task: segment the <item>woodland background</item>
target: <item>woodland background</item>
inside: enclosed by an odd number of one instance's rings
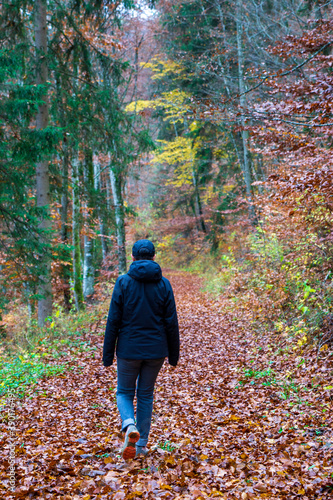
[[[1,491],[4,498],[96,499],[169,498],[283,499],[322,500],[332,498],[333,340],[332,267],[333,181],[332,156],[333,115],[333,0],[159,0],[149,3],[133,0],[4,0],[0,6],[0,399]],[[132,243],[143,237],[155,242],[157,259],[175,289],[181,336],[181,361],[173,373],[165,363],[158,381],[148,459],[121,465],[119,419],[115,403],[116,371],[102,368],[101,353],[106,317],[114,282],[129,267]],[[15,492],[10,490],[10,442],[15,453]],[[15,444],[10,439],[10,410],[18,416]]]
[[[54,314],[79,312],[105,292],[105,284],[126,270],[132,242],[139,238],[150,238],[156,243],[158,259],[163,265],[207,274],[207,290],[217,294],[230,294],[239,306],[251,308],[254,327],[289,333],[302,343],[316,342],[326,350],[332,341],[332,84],[332,1],[292,0],[182,1],[162,0],[153,4],[129,2],[15,0],[1,3],[0,80],[1,93],[0,206],[1,247],[0,252],[0,308],[2,337],[16,341],[18,336],[32,336],[41,327],[54,325]]]

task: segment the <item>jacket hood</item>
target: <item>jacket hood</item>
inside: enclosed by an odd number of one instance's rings
[[[138,281],[148,282],[149,281],[158,281],[162,279],[162,272],[159,264],[153,261],[149,260],[142,260],[138,261],[134,261],[131,265],[127,274]]]

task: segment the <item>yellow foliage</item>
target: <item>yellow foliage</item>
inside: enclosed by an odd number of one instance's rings
[[[162,146],[163,148],[161,152],[155,154],[153,159],[153,163],[166,163],[170,165],[174,165],[180,162],[192,162],[194,158],[192,147],[192,143],[191,139],[186,137],[181,136],[176,138],[172,141],[163,141],[165,140],[158,141]]]
[[[228,152],[221,148],[215,148],[214,150],[214,154],[216,158],[222,159],[227,159],[228,157]]]
[[[224,186],[223,184],[222,191],[225,193],[227,193],[233,190],[235,186],[234,184],[225,184]]]
[[[168,183],[177,187],[192,184],[192,180],[193,164],[197,145],[192,146],[192,141],[190,138],[182,137],[178,137],[173,141],[158,141],[161,143],[162,147],[160,151],[155,153],[152,163],[167,164],[171,166],[176,166],[175,171],[175,179],[168,182]]]
[[[159,107],[164,108],[166,115],[163,121],[171,120],[173,124],[179,122],[183,123],[185,114],[190,110],[190,94],[189,94],[178,89],[171,91],[162,93],[161,97],[154,100],[140,100],[129,103],[125,108],[127,112],[134,112],[139,113],[146,109],[155,109]],[[191,130],[197,126],[195,121],[190,126]]]
[[[175,166],[175,178],[167,183],[179,187],[192,184],[193,174],[193,168],[196,152],[201,142],[198,138],[194,144],[191,139],[184,137],[178,137],[172,141],[159,141],[161,145],[159,151],[155,152],[152,163],[166,164],[171,166]],[[163,92],[160,97],[150,101],[144,100],[134,101],[127,105],[126,111],[139,113],[146,109],[151,109],[162,108],[165,113],[164,121],[169,121],[175,124],[178,122],[183,124],[186,115],[190,110],[191,98],[190,94],[179,89],[175,89],[168,92]],[[165,60],[161,60],[157,57],[151,60],[151,62],[142,64],[146,67],[151,68],[154,74],[153,79],[160,79],[172,73],[174,80],[174,74],[180,74],[185,70],[180,64],[173,61]],[[188,124],[189,130],[193,133],[199,126],[198,122],[194,121]]]
[[[153,108],[153,109],[157,107],[156,105],[156,101],[142,100],[137,100],[139,101],[134,101],[128,104],[125,108],[126,112],[136,112],[138,113],[146,109]]]
[[[189,103],[190,101],[190,94],[186,92],[176,89],[169,92],[162,93],[162,97],[156,101],[160,101],[160,106],[163,107],[166,113],[166,117],[163,121],[170,120],[174,123],[180,122],[183,123],[184,119],[184,115],[189,111],[190,107]],[[191,123],[190,129],[192,125]]]
[[[214,187],[215,186],[211,185],[207,187],[205,192],[203,196],[202,195],[202,200],[205,204],[209,204],[211,200],[212,200],[215,195],[215,192]]]
[[[150,63],[141,63],[141,67],[142,66],[146,68],[150,68],[154,73],[152,77],[153,80],[159,80],[172,75],[172,79],[174,80],[178,78],[181,78],[185,70],[185,68],[180,64],[174,61],[170,60],[163,60],[158,58],[158,56],[151,59]]]
[[[126,112],[134,112],[138,113],[146,109],[155,109],[158,107],[162,107],[166,112],[166,116],[165,120],[171,119],[175,122],[179,121],[183,122],[183,115],[189,110],[189,104],[185,103],[189,100],[190,94],[179,90],[180,89],[176,89],[169,92],[164,92],[161,97],[151,101],[143,100],[134,101],[128,104],[126,108]],[[152,70],[154,74],[151,79],[161,79],[171,74],[174,81],[177,77],[181,77],[185,69],[181,64],[170,60],[163,60],[155,57],[148,63],[141,63],[141,65]]]
[[[190,125],[189,128],[191,132],[197,131],[200,127],[200,125],[197,121],[193,121]]]
[[[306,344],[308,340],[306,335],[301,338],[303,339],[298,340],[297,344],[301,347]]]

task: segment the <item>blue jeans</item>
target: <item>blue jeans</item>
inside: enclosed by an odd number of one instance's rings
[[[154,385],[165,358],[146,360],[127,359],[117,358],[117,373],[118,377],[117,392],[117,404],[120,414],[122,422],[122,430],[124,431],[128,425],[135,424],[134,413],[134,406],[133,402],[136,390],[137,400],[136,425],[140,434],[140,438],[136,445],[141,446],[146,446],[150,429],[152,416]]]

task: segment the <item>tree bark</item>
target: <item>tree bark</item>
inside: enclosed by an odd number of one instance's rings
[[[249,217],[253,222],[255,219],[255,215],[252,196],[251,182],[252,184],[251,175],[251,161],[248,147],[249,139],[249,132],[245,129],[246,123],[244,112],[246,104],[244,77],[244,63],[242,37],[243,30],[242,17],[242,9],[241,0],[237,0],[236,24],[237,38],[238,73],[239,91],[240,96],[239,100],[241,111],[241,118],[242,132],[241,132],[243,148],[243,172],[246,189],[247,200],[249,207]]]
[[[191,165],[192,175],[192,181],[194,189],[194,203],[195,213],[197,228],[200,232],[200,230],[205,233],[206,229],[203,217],[201,203],[199,190],[198,185],[197,173],[195,168],[194,159],[192,155]],[[184,115],[184,126],[186,134],[190,133],[186,117]]]
[[[125,222],[123,201],[122,192],[121,179],[119,173],[110,167],[110,179],[115,210],[116,226],[117,239],[118,255],[118,263],[119,274],[125,274],[127,270],[126,259],[125,234]]]
[[[83,293],[84,299],[94,293],[94,279],[95,271],[93,261],[93,239],[88,234],[84,234],[84,250],[83,273]],[[93,180],[93,166],[92,151],[88,149],[85,153],[85,158],[83,171],[84,175],[85,196],[85,200],[87,216],[85,220],[89,231],[90,221],[90,214],[89,210],[92,206],[91,191]]]
[[[107,241],[105,237],[106,233],[105,234],[106,229],[102,214],[98,207],[97,206],[97,211],[98,215],[100,232],[101,244],[103,261],[104,261],[108,253],[108,248]],[[96,193],[99,193],[101,186],[101,180],[100,165],[98,161],[94,160],[93,162],[94,170],[94,186]]]
[[[47,52],[47,0],[36,0],[34,24],[36,60],[36,85],[46,85],[48,75]],[[51,200],[50,193],[48,161],[43,159],[36,164],[36,188],[37,208],[44,208],[44,215],[40,221],[39,227],[47,232],[51,227],[51,221],[49,217]],[[40,297],[38,300],[38,325],[43,328],[46,318],[52,315],[52,298],[51,275],[51,263],[45,251],[44,256],[40,256],[42,272],[39,279],[38,293]],[[41,102],[38,107],[36,119],[36,130],[43,130],[48,126],[49,111],[48,96],[46,87],[41,97]],[[44,243],[47,247],[50,242],[48,237],[45,233],[42,237]]]
[[[71,294],[70,290],[71,270],[70,262],[71,258],[70,251],[68,246],[69,242],[68,229],[69,179],[70,147],[67,134],[64,134],[61,153],[59,159],[62,166],[61,179],[60,216],[60,236],[62,244],[62,255],[61,276],[63,291],[64,305],[67,312],[69,312],[71,307]],[[60,75],[56,74],[57,105],[59,112],[59,121],[61,126],[65,131],[66,127],[66,115],[63,103],[64,90],[63,86],[63,82]]]
[[[204,222],[202,210],[201,205],[200,195],[198,187],[197,178],[196,172],[195,171],[193,167],[192,172],[192,179],[194,188],[195,204],[195,212],[199,227],[199,228],[202,232],[206,233],[206,227]]]
[[[83,294],[84,298],[91,296],[94,292],[94,276],[95,270],[93,264],[93,242],[92,238],[87,235],[84,235],[84,252],[83,275]]]
[[[105,176],[105,180],[106,196],[106,200],[107,212],[110,213],[111,211],[111,185],[110,176],[106,175],[108,176]]]
[[[68,242],[68,193],[69,181],[68,177],[69,173],[69,152],[68,143],[64,142],[63,146],[62,173],[62,182],[61,205],[60,211],[61,221],[60,235],[63,246],[67,248]],[[70,300],[70,282],[71,274],[69,265],[65,263],[62,267],[63,294],[64,298],[65,309],[69,311],[71,307]],[[67,262],[67,257],[70,258],[69,252],[67,249],[64,253],[63,259]]]
[[[80,236],[80,200],[79,191],[78,152],[75,150],[72,162],[72,190],[73,194],[72,207],[73,212],[72,215],[72,227],[73,261],[73,274],[74,290],[75,306],[78,311],[82,310],[84,305],[84,301],[82,285],[81,268],[81,259]]]

